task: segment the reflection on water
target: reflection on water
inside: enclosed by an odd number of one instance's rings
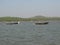
[[[10,25],[0,24],[0,45],[60,45],[60,22],[51,22],[47,25],[35,25],[31,22],[23,22],[20,24],[14,25]]]

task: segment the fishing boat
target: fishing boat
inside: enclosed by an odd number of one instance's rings
[[[5,24],[9,25],[18,24],[21,22],[5,22]]]
[[[49,23],[47,22],[37,22],[34,24],[39,25],[44,25]]]

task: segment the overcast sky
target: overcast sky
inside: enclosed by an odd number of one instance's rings
[[[30,17],[38,15],[49,16],[60,16],[60,0],[0,0],[0,17],[3,16],[15,16],[19,17],[17,16],[22,17]]]

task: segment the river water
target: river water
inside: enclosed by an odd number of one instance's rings
[[[49,24],[45,25],[36,25],[32,22],[21,22],[20,24],[12,25],[0,24],[0,45],[60,45],[60,22],[56,21],[54,22],[49,22]]]

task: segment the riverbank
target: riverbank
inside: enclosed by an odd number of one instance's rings
[[[9,21],[7,22],[14,21],[60,21],[60,17],[33,17],[27,18],[15,17],[0,17],[0,22]]]

